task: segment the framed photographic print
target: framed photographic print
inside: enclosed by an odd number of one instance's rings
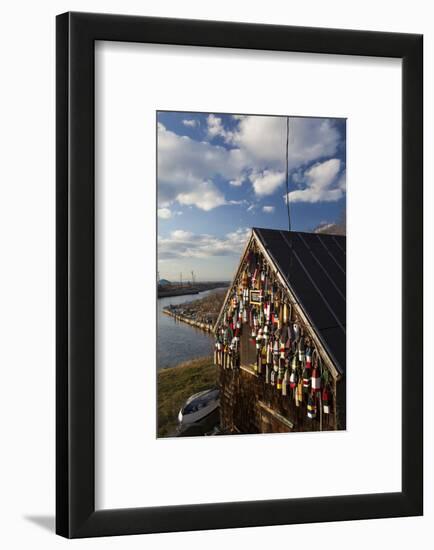
[[[422,515],[422,468],[422,37],[418,35],[77,13],[57,16],[57,345],[56,533],[69,538]]]

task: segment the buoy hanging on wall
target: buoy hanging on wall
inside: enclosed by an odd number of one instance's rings
[[[309,388],[310,384],[310,370],[312,370],[305,367],[303,371],[303,388],[306,392]]]
[[[297,372],[296,370],[292,370],[289,381],[290,387],[292,389],[293,389],[297,386],[298,380]]]
[[[296,323],[294,323],[292,328],[293,328],[294,337],[295,341],[299,341],[298,340],[300,336],[300,328],[298,324]]]
[[[329,393],[327,388],[324,388],[322,395],[322,399],[323,409],[324,414],[329,414],[330,412],[330,398]]]
[[[299,361],[304,364],[306,355],[305,354],[305,349],[304,345],[303,338],[300,338],[298,345],[298,349]]]
[[[295,392],[295,401],[296,407],[299,407],[303,400],[303,386],[302,379],[300,379],[297,385]]]
[[[273,367],[276,372],[277,372],[279,363],[279,343],[277,337],[274,342],[273,349]]]
[[[289,369],[285,368],[284,373],[282,384],[282,395],[285,396],[287,395],[288,391],[288,370]]]
[[[310,395],[308,401],[307,410],[307,414],[308,418],[312,419],[316,419],[317,410],[315,397],[312,395]]]
[[[325,422],[326,429],[333,425],[329,418],[334,406],[328,370],[319,356],[310,326],[304,324],[296,310],[292,311],[290,296],[277,279],[260,254],[257,252],[252,255],[254,260],[237,279],[229,296],[216,332],[214,355],[215,363],[226,369],[240,367],[240,347],[243,352],[243,366],[245,360],[257,374],[255,385],[258,390],[258,399],[264,397],[276,411],[286,416],[290,414],[292,409],[298,422],[307,417]],[[281,400],[274,392],[276,388],[286,400]],[[273,390],[264,387],[263,383],[275,386]],[[244,375],[236,379],[243,385]],[[230,374],[225,380],[233,380]],[[316,429],[316,423],[312,423],[312,429]],[[260,396],[262,386],[264,395]],[[298,412],[291,408],[298,407]]]
[[[314,368],[313,368],[311,381],[312,391],[317,392],[321,391],[321,379],[319,369],[317,365],[316,364]]]
[[[312,347],[308,346],[306,348],[306,366],[307,368],[311,368],[312,358],[312,353],[311,348]]]

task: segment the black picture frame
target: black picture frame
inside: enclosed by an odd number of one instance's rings
[[[205,529],[213,529],[423,515],[422,325],[423,169],[423,88],[423,40],[422,35],[157,18],[85,13],[65,13],[57,17],[56,44],[56,117],[56,196],[56,319],[56,533],[71,538]],[[402,229],[402,492],[323,497],[106,510],[95,510],[94,343],[95,332],[94,157],[94,46],[96,40],[165,44],[399,58],[402,62]]]

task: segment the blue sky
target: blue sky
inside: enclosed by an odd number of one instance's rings
[[[190,279],[192,269],[197,280],[230,280],[238,263],[240,254],[252,227],[287,229],[285,167],[286,117],[207,113],[157,112],[158,211],[158,267],[161,279],[178,280],[181,272],[184,280]],[[344,211],[346,198],[346,121],[342,119],[290,117],[288,155],[289,177],[289,196],[292,230],[311,231],[319,225],[338,221]]]

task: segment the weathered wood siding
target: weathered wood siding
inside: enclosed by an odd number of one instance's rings
[[[220,370],[221,406],[221,427],[225,432],[246,434],[257,433],[299,431],[321,431],[345,429],[346,387],[345,377],[341,377],[301,306],[264,251],[255,240],[251,239],[243,257],[232,285],[229,290],[215,327],[216,341],[215,361]],[[300,385],[304,368],[308,364],[305,353],[308,345],[310,353],[309,382],[303,393],[303,398],[298,407],[294,398],[294,390],[287,386],[287,395],[283,395],[280,386],[267,383],[264,370],[278,372],[282,379],[282,367],[288,378],[293,368]],[[317,411],[314,419],[308,417],[308,404],[309,392],[316,403]],[[322,405],[323,388],[330,397],[329,414],[324,413]],[[262,359],[262,366],[255,368],[258,350]],[[313,371],[317,385],[312,389]],[[273,344],[279,345],[278,356]],[[290,346],[285,347],[285,341],[291,342]]]
[[[322,427],[319,416],[319,411],[316,419],[308,419],[307,414],[307,396],[300,406],[296,407],[293,399],[278,392],[275,387],[265,383],[263,378],[243,368],[235,369],[226,369],[220,368],[221,406],[221,425],[223,429],[233,433],[251,434],[256,433],[277,433],[293,431],[308,431],[335,430],[335,409],[331,410],[330,415],[322,414]],[[278,418],[279,414],[293,424],[293,429]],[[269,413],[267,409],[271,409],[275,414]]]

